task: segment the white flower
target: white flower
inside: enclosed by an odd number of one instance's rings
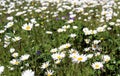
[[[52,32],[50,31],[46,31],[46,34],[52,34]]]
[[[90,40],[91,39],[85,39],[86,44],[89,44]]]
[[[109,23],[111,26],[115,25],[115,22],[111,22]]]
[[[57,60],[56,59],[55,64],[59,64],[61,61],[62,60]]]
[[[72,14],[71,13],[70,18],[72,18],[76,17],[76,14]]]
[[[68,56],[71,58],[72,58],[73,62],[76,57],[77,59],[77,55],[80,55],[78,53],[72,53]]]
[[[36,27],[40,26],[40,24],[36,23],[38,24],[35,24]]]
[[[35,19],[36,18],[34,18],[30,20],[32,24],[33,22],[33,24],[37,23]]]
[[[0,66],[0,76],[4,70],[4,66]]]
[[[56,48],[52,49],[51,48],[50,52],[53,53],[57,52],[58,49]]]
[[[22,61],[26,60],[31,56],[29,54],[25,54],[21,56],[20,59]]]
[[[103,68],[103,66],[102,62],[94,62],[92,65],[92,66],[94,69],[98,69]]]
[[[88,48],[84,48],[84,52],[85,50],[86,52],[90,50],[90,47],[86,47]]]
[[[68,23],[73,23],[74,21],[75,20],[71,19],[66,22]]]
[[[43,69],[47,68],[50,64],[49,65],[49,61],[44,63],[43,63],[41,67]]]
[[[14,22],[8,22],[6,26],[5,27],[5,28],[9,28],[13,26]]]
[[[69,52],[71,55],[73,53],[78,54],[78,51],[74,49],[70,49]]]
[[[56,31],[59,33],[66,31],[66,29],[60,28]]]
[[[103,55],[102,58],[104,62],[108,62],[110,60],[110,56],[108,55]]]
[[[97,32],[104,32],[105,30],[105,28],[103,27],[98,27],[97,30]]]
[[[7,17],[7,20],[13,20],[13,16],[9,16],[11,17]]]
[[[0,30],[0,34],[4,33],[6,31],[4,30]]]
[[[94,56],[99,56],[100,54],[100,52],[98,52],[94,54],[96,55]]]
[[[14,42],[18,41],[22,38],[18,36],[19,37],[16,37],[12,38],[13,42]]]
[[[82,54],[82,55],[77,54],[75,58],[74,57],[72,61],[75,62],[80,63],[81,62],[85,62],[87,60],[87,56]]]
[[[72,38],[76,37],[76,34],[70,34],[71,39]]]
[[[44,73],[48,76],[49,76],[53,75],[54,71],[50,70],[46,70],[48,71]]]
[[[92,50],[94,50],[98,49],[98,45],[94,44],[92,44]]]
[[[91,33],[89,29],[87,28],[83,28],[83,33],[84,31],[85,35],[90,35]]]
[[[94,40],[93,42],[94,44],[98,44],[102,41],[100,40]]]
[[[10,53],[12,53],[16,50],[14,48],[10,48]]]
[[[54,60],[60,60],[64,58],[65,56],[66,55],[62,52],[63,53],[57,52],[59,53],[52,54],[53,61]]]
[[[77,29],[79,27],[77,26],[73,26],[73,29]]]
[[[14,65],[18,65],[20,62],[21,61],[17,59],[13,59],[9,62]]]
[[[29,69],[24,71],[23,71],[21,76],[34,76],[34,71],[33,71]]]
[[[63,50],[63,49],[71,47],[71,44],[69,43],[67,43],[62,45],[57,49],[62,50]]]
[[[32,23],[27,24],[27,23],[23,25],[22,28],[23,29],[29,31],[32,29],[33,25]]]
[[[92,58],[93,56],[93,54],[89,54],[88,53],[87,58]]]
[[[13,53],[12,56],[13,57],[15,58],[18,57],[18,53],[16,52],[17,53]]]

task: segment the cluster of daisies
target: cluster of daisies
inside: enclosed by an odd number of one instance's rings
[[[48,34],[52,37],[53,35],[57,33],[56,38],[59,35],[65,36],[63,35],[67,33],[66,37],[68,37],[68,38],[67,42],[62,42],[64,43],[59,45],[55,44],[60,47],[55,47],[53,49],[49,48],[46,50],[51,49],[50,52],[49,50],[51,60],[42,63],[39,70],[45,72],[45,75],[49,76],[54,75],[56,74],[54,69],[49,67],[51,66],[58,65],[62,63],[67,57],[71,60],[72,64],[77,64],[84,63],[99,56],[100,56],[100,59],[96,61],[91,62],[90,67],[96,70],[102,69],[104,68],[104,64],[107,64],[111,59],[110,55],[105,54],[102,52],[103,50],[101,46],[98,44],[102,43],[102,38],[92,39],[91,40],[90,36],[94,36],[99,34],[102,33],[111,31],[114,27],[119,28],[120,26],[120,18],[118,18],[119,14],[120,6],[120,1],[116,2],[115,0],[11,0],[0,0],[0,17],[2,17],[6,14],[6,18],[0,19],[0,30],[0,41],[0,47],[7,49],[9,48],[10,59],[8,59],[9,65],[7,66],[3,66],[0,62],[0,75],[4,74],[4,70],[8,69],[13,71],[15,67],[13,66],[18,66],[22,64],[23,66],[20,67],[21,71],[21,76],[35,76],[37,71],[33,71],[35,70],[29,66],[29,60],[31,61],[29,58],[32,56],[30,52],[30,51],[21,55],[15,48],[11,47],[15,42],[16,45],[17,41],[19,44],[23,38],[19,34],[17,33],[27,34],[31,34],[32,31],[36,29],[39,31],[44,31],[44,35]],[[77,51],[73,42],[68,40],[75,40],[82,31],[82,35],[83,33],[86,39],[83,39],[86,45],[87,46],[82,46],[85,48]],[[54,22],[55,20],[55,24],[53,26],[52,22]],[[120,35],[118,32],[117,34],[118,38]],[[27,43],[32,44],[33,42],[31,43],[32,39],[31,41]],[[30,68],[28,69],[24,69],[24,67]],[[59,24],[59,22],[60,21],[63,23]],[[52,28],[52,30],[48,28],[48,27]],[[38,30],[37,28],[43,28]],[[99,6],[101,8],[96,8]],[[1,21],[5,20],[6,21],[2,22]],[[34,46],[34,44],[33,47],[29,47],[31,48],[35,47]],[[79,52],[81,51],[85,53],[83,53]],[[53,7],[55,8],[53,11]],[[27,38],[24,38],[25,39],[27,40]],[[79,29],[81,28],[82,30]],[[17,30],[19,29],[20,31]],[[37,62],[40,63],[42,62]]]

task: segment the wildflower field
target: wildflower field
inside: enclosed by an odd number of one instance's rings
[[[120,0],[0,0],[0,76],[120,76]]]

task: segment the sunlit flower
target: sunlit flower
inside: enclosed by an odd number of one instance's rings
[[[52,34],[52,32],[50,31],[46,31],[46,34]]]
[[[10,48],[10,53],[12,53],[16,50],[14,48]]]
[[[87,45],[88,43],[89,45],[90,39],[84,39]]]
[[[49,62],[46,62],[42,64],[41,68],[44,69],[48,67],[50,65]]]
[[[102,58],[104,62],[108,62],[110,60],[110,56],[108,55],[103,55]]]
[[[5,27],[5,28],[9,28],[13,26],[14,22],[8,22],[6,26]]]
[[[57,53],[52,54],[52,58],[55,60],[60,60],[64,58],[65,56],[65,55],[62,51],[62,53],[59,52]]]
[[[50,52],[53,53],[57,52],[58,49],[56,48],[52,49],[51,48]]]
[[[92,65],[93,69],[98,69],[103,68],[103,66],[102,62],[94,62]]]
[[[20,59],[22,61],[28,60],[27,59],[31,56],[29,54],[25,54],[21,56]]]
[[[12,54],[12,57],[16,58],[17,56],[18,58],[18,53],[16,52]]]
[[[71,39],[72,38],[76,37],[76,34],[70,34]]]
[[[7,20],[13,20],[13,16],[9,16],[11,17],[7,17]]]
[[[27,23],[23,25],[22,28],[23,29],[29,31],[32,29],[33,25],[32,23],[27,24]]]
[[[87,56],[82,54],[83,55],[76,54],[76,57],[72,59],[74,60],[71,61],[79,63],[81,62],[85,62],[87,60]]]
[[[22,76],[34,76],[34,74],[35,72],[29,69],[24,71],[23,71],[21,75]]]
[[[92,58],[93,56],[93,54],[89,54],[88,53],[87,58]]]
[[[9,62],[14,65],[18,65],[20,62],[21,61],[17,59],[13,59]]]
[[[4,66],[0,66],[0,76],[4,70]]]
[[[12,38],[13,42],[14,42],[18,41],[22,38],[18,36],[19,37],[16,37]]]
[[[53,75],[54,71],[50,70],[46,70],[48,71],[44,73],[48,76],[49,76]]]

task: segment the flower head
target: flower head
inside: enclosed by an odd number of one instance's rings
[[[93,68],[95,69],[99,69],[103,67],[103,66],[102,62],[94,62],[92,65]]]
[[[29,54],[25,54],[21,56],[20,59],[22,61],[26,60],[31,56]]]
[[[50,70],[47,70],[46,75],[49,76],[53,75],[54,71]]]
[[[33,25],[32,23],[27,24],[27,23],[23,25],[22,28],[23,29],[29,31],[32,29]]]
[[[29,69],[27,70],[26,70],[22,72],[22,76],[34,76],[34,71],[33,71]]]
[[[4,66],[0,66],[0,76],[4,70]]]

